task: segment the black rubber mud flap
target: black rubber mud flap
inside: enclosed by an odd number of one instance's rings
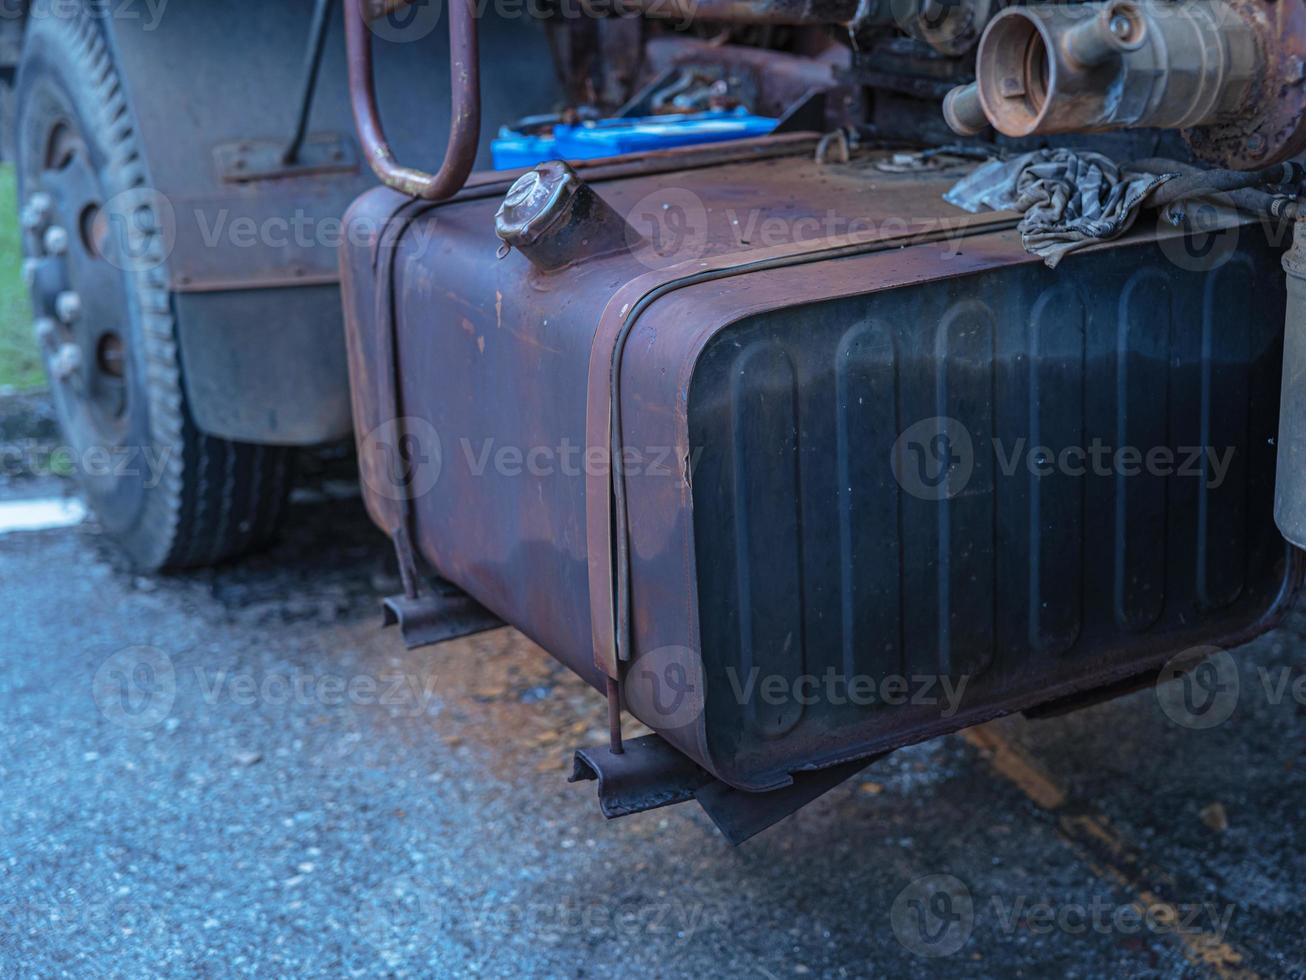
[[[733,845],[739,845],[779,822],[862,771],[882,756],[845,763],[824,769],[793,774],[793,782],[789,787],[765,793],[750,793],[739,790],[715,779],[697,791],[695,797],[722,834]]]
[[[569,782],[597,780],[601,813],[611,819],[696,799],[724,837],[736,846],[755,836],[847,780],[884,756],[856,760],[824,769],[793,774],[793,784],[782,789],[764,793],[751,793],[738,790],[715,778],[658,735],[652,734],[625,741],[623,753],[615,754],[607,747],[577,749]]]

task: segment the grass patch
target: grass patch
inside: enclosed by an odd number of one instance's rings
[[[0,167],[0,392],[9,389],[21,391],[45,386],[45,377],[32,333],[30,301],[22,277],[22,261],[21,236],[17,218],[16,183],[13,166],[7,164]]]

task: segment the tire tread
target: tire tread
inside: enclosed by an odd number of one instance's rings
[[[287,498],[294,457],[293,449],[235,442],[206,435],[197,428],[187,407],[178,350],[177,329],[161,236],[154,230],[141,242],[154,262],[129,274],[136,301],[137,333],[144,357],[150,431],[154,446],[168,452],[159,484],[147,491],[141,519],[122,541],[138,565],[151,569],[175,569],[216,564],[265,545],[274,534]],[[72,54],[82,78],[64,80],[70,85],[90,85],[91,102],[99,108],[92,137],[103,143],[112,182],[118,191],[150,186],[129,102],[101,23],[84,5],[75,9],[43,0],[28,31],[43,31]]]

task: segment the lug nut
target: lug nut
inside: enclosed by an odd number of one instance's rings
[[[70,325],[80,318],[82,310],[82,302],[80,296],[77,292],[69,290],[59,293],[55,302],[55,311],[60,321]]]
[[[46,230],[43,240],[44,248],[50,255],[61,256],[66,253],[68,246],[68,232],[60,226],[52,226]]]
[[[54,321],[48,317],[40,317],[33,324],[34,335],[39,346],[43,348],[53,347],[56,333],[58,328]]]
[[[22,270],[23,279],[26,285],[29,289],[35,284],[39,263],[37,259],[33,258],[28,258],[23,261]]]
[[[68,342],[61,345],[51,359],[51,372],[58,381],[66,381],[82,367],[82,351],[75,343]]]
[[[53,207],[51,196],[43,192],[37,192],[31,196],[23,209],[21,219],[24,228],[35,231],[42,227],[49,220]]]

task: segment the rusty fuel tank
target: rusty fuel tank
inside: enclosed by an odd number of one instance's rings
[[[380,240],[352,246],[343,257],[354,409],[368,509],[378,524],[496,616],[518,628],[692,760],[700,777],[749,794],[782,790],[801,773],[829,769],[1018,710],[1065,705],[1153,680],[1176,653],[1244,639],[1269,626],[1300,574],[1272,519],[1284,294],[1277,251],[1257,228],[1238,228],[1217,265],[1191,254],[1180,233],[1142,228],[1049,270],[1023,250],[1011,215],[967,216],[941,199],[965,168],[871,153],[842,165],[817,165],[811,139],[784,137],[570,169],[549,164],[519,183],[481,174],[454,200],[432,205],[377,189],[355,203],[353,217],[389,228]]]

